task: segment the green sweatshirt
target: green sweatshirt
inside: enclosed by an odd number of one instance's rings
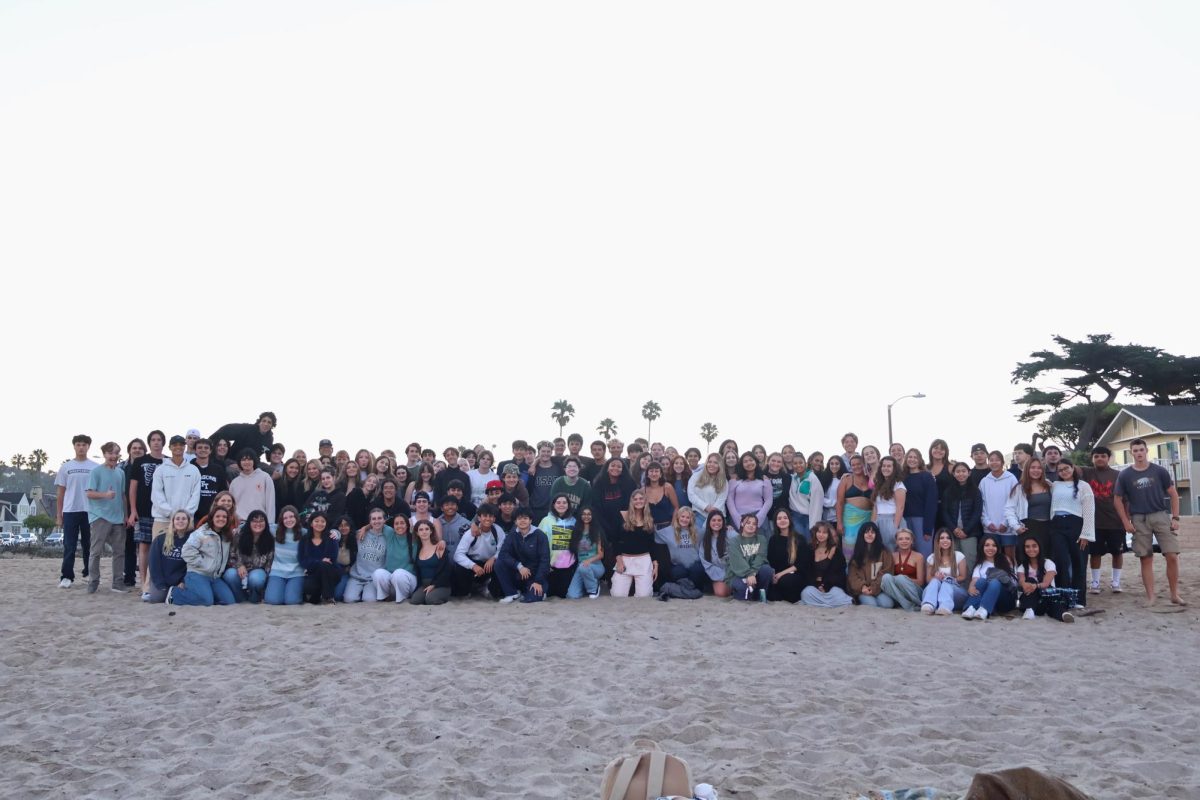
[[[401,536],[390,526],[385,526],[384,533],[387,549],[384,568],[389,572],[393,572],[397,569],[403,569],[416,576],[416,570],[410,555],[407,539]]]
[[[730,586],[735,578],[745,578],[756,573],[767,562],[768,546],[768,538],[760,532],[753,537],[748,537],[743,535],[731,536],[728,541],[726,574],[725,579]]]

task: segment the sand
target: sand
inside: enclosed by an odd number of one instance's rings
[[[648,736],[689,761],[697,779],[714,783],[724,799],[848,798],[871,788],[931,785],[962,792],[976,771],[1028,765],[1057,774],[1098,798],[1200,798],[1200,688],[1200,527],[1190,526],[1184,560],[1184,590],[1194,603],[1179,613],[1145,611],[1136,567],[1126,571],[1127,593],[1090,598],[1104,613],[1067,625],[1044,619],[977,622],[855,607],[835,611],[720,601],[580,600],[506,606],[475,600],[428,609],[389,603],[349,606],[183,608],[143,605],[136,596],[57,589],[57,562],[23,557],[0,559],[0,754],[0,798],[191,798],[292,797],[595,798],[604,765],[637,737]]]

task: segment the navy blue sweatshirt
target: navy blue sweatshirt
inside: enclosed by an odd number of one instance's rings
[[[339,542],[325,535],[319,545],[314,545],[311,536],[304,536],[299,543],[298,558],[299,566],[306,571],[314,570],[322,560],[327,558],[332,564],[336,565],[339,548]]]
[[[542,531],[531,527],[529,534],[524,536],[515,530],[505,537],[498,559],[499,564],[514,568],[519,564],[530,570],[532,581],[546,588],[550,567],[550,552],[548,539]]]
[[[159,589],[164,590],[182,583],[187,570],[187,566],[181,555],[182,546],[187,541],[187,536],[175,536],[173,550],[168,554],[163,554],[163,546],[166,534],[160,534],[150,545],[149,569],[152,583]]]

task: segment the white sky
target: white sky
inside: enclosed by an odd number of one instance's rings
[[[252,419],[269,408],[281,417],[276,440],[311,451],[325,434],[343,448],[492,443],[556,435],[549,406],[567,397],[589,442],[601,417],[613,416],[625,441],[645,432],[643,401],[662,404],[654,439],[691,446],[705,420],[742,442],[834,452],[845,429],[885,447],[887,403],[904,393],[927,393],[894,408],[897,440],[922,447],[942,435],[960,458],[977,438],[1006,451],[1031,432],[1014,420],[1013,364],[1061,335],[1097,333],[1195,355],[1200,167],[1200,5],[1193,2],[600,2],[68,2],[0,1],[0,247],[8,338],[0,458],[42,447],[56,465],[79,430],[101,441]]]

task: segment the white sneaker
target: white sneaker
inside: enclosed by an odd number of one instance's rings
[[[503,604],[508,604],[520,599],[521,595],[519,594],[514,594],[501,598],[499,602]]]
[[[927,603],[923,603],[921,606],[921,611],[925,614],[930,615],[934,614],[935,610],[934,605]]]
[[[939,607],[935,613],[941,616],[949,616],[952,612],[950,608],[944,607]]]
[[[599,598],[600,596],[600,592],[598,589],[596,592],[588,595],[589,599],[594,600]]]
[[[1095,595],[1100,594],[1100,584],[1095,582],[1090,585],[1089,593]]]
[[[962,613],[962,617],[966,619],[974,619],[976,616],[976,608],[968,606]]]
[[[1111,585],[1111,593],[1123,593],[1123,590],[1120,584],[1115,583]]]
[[[975,616],[976,619],[982,620],[986,621],[989,615],[985,608],[979,608]]]
[[[72,581],[66,578],[62,578],[58,584],[59,588],[70,588],[72,585]]]
[[[1065,623],[1073,623],[1075,620],[1074,615],[1069,612],[1065,612],[1062,616],[1061,621]]]
[[[1035,618],[1035,613],[1033,608],[1028,608],[1024,613],[1022,618],[1026,620],[1031,620]]]
[[[165,599],[165,604],[169,605],[173,605],[173,593],[176,587],[172,586],[168,588]],[[149,594],[147,593],[144,598]]]

